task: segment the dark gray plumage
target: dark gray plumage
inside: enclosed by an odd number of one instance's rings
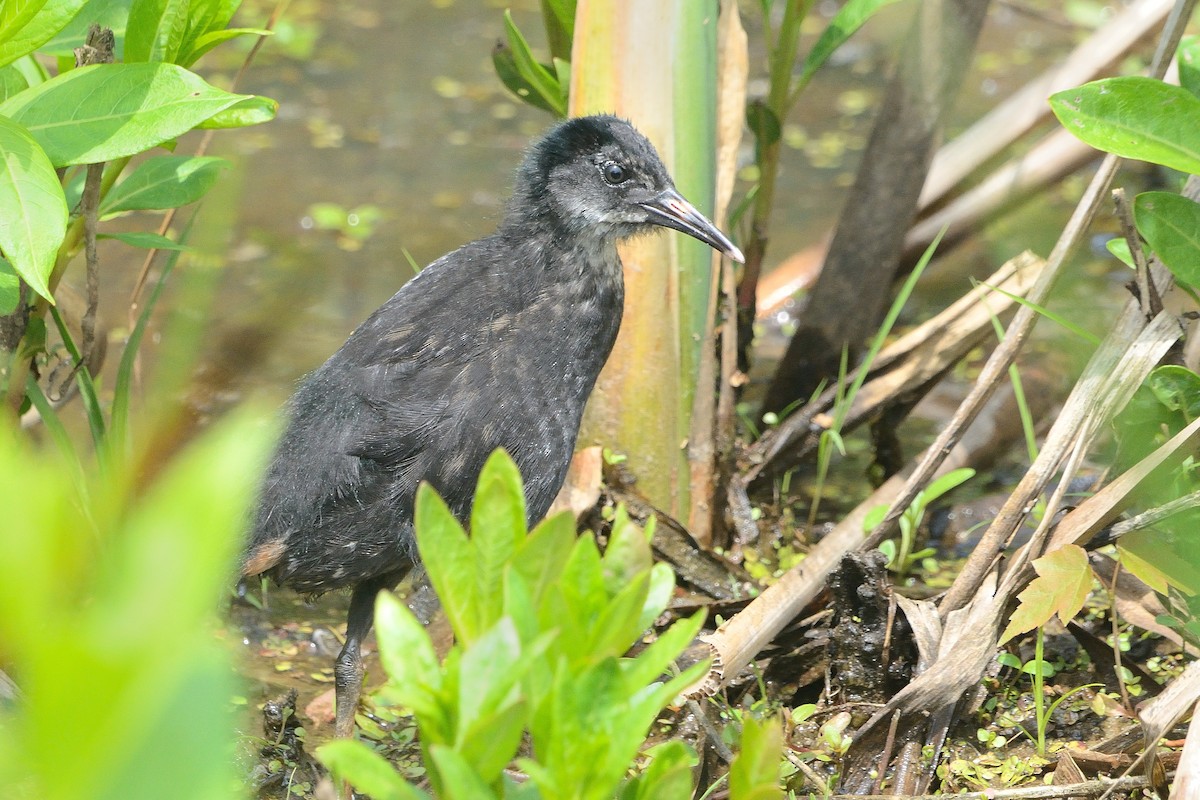
[[[416,488],[422,480],[434,486],[461,520],[467,519],[479,470],[494,448],[506,448],[524,477],[529,522],[544,516],[566,475],[586,401],[617,336],[625,293],[616,242],[659,225],[681,230],[740,260],[739,250],[678,193],[652,145],[628,123],[612,116],[592,116],[561,123],[531,148],[516,176],[513,196],[496,232],[436,260],[369,317],[324,365],[306,378],[289,403],[287,425],[264,480],[242,574],[265,574],[301,592],[315,593],[353,585],[346,643],[337,662],[337,734],[350,735],[362,676],[359,644],[370,628],[375,594],[397,583],[416,561],[412,519]]]

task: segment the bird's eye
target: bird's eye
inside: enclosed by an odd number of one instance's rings
[[[620,164],[610,161],[603,165],[601,170],[605,181],[611,185],[617,185],[623,183],[627,178],[626,171]]]

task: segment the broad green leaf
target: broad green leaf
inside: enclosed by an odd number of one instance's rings
[[[201,129],[229,129],[253,126],[271,121],[275,118],[278,108],[278,102],[270,98],[259,96],[250,96],[223,110],[218,112],[201,123],[197,127]]]
[[[524,78],[518,68],[512,48],[505,43],[501,42],[494,48],[492,53],[493,65],[500,80],[512,93],[527,103],[557,116],[561,117],[565,114],[553,104],[544,99],[531,83]]]
[[[630,520],[627,512],[623,504],[617,507],[608,543],[602,560],[604,581],[606,590],[610,595],[615,595],[634,576],[649,569],[653,563],[650,547],[640,528]]]
[[[566,111],[565,88],[559,85],[555,74],[544,65],[536,61],[527,42],[513,21],[509,10],[505,11],[505,24],[508,41],[518,72],[536,94],[540,95],[544,101],[552,107],[556,115],[565,117]]]
[[[491,627],[503,612],[501,603],[503,573],[526,534],[525,501],[521,477],[513,460],[502,450],[495,450],[488,459],[480,473],[474,498],[470,522],[471,542],[476,554],[474,561],[476,580],[476,624],[480,632]]]
[[[1181,414],[1183,424],[1189,423],[1200,415],[1200,376],[1185,367],[1168,364],[1154,369],[1146,380],[1146,384],[1160,404],[1167,409]],[[1181,428],[1182,424],[1174,427]]]
[[[189,19],[189,0],[133,0],[130,10],[126,35],[124,55],[126,63],[149,62],[177,63]]]
[[[746,119],[747,125],[755,137],[756,146],[760,148],[769,146],[779,140],[781,135],[781,124],[777,116],[761,101],[753,101],[746,107]]]
[[[195,74],[172,64],[97,64],[73,70],[17,95],[0,105],[0,113],[25,126],[57,167],[106,161],[137,154],[183,134],[220,111],[246,98],[214,88]]]
[[[520,676],[515,667],[521,659],[521,644],[515,627],[510,618],[502,618],[465,649],[460,665],[459,679],[460,683],[457,701],[457,715],[460,721],[460,737],[464,728],[489,709],[507,704],[516,699],[513,691]],[[461,740],[455,743],[462,746]]]
[[[667,607],[674,593],[675,585],[675,573],[667,563],[655,563],[650,571],[650,578],[646,597],[638,624],[639,629],[644,630],[648,629]]]
[[[637,685],[645,685],[655,680],[666,670],[667,666],[680,656],[698,634],[704,622],[705,614],[701,611],[688,618],[677,620],[665,632],[660,635],[634,659],[626,661],[623,665],[627,680]],[[701,662],[702,666],[708,662]]]
[[[608,600],[603,583],[601,558],[592,536],[589,531],[578,538],[564,567],[560,581],[552,594],[562,598],[563,606],[552,603],[544,611],[547,616],[566,614],[588,619],[599,613]],[[565,630],[563,634],[574,633]]]
[[[591,656],[621,656],[635,643],[644,631],[639,625],[648,589],[649,571],[633,576],[627,583],[605,606],[595,623],[591,649]]]
[[[681,741],[672,740],[652,748],[647,754],[653,757],[651,763],[643,772],[625,786],[620,795],[620,800],[689,800],[693,794],[692,768],[698,763],[698,759],[691,747]],[[741,800],[741,796],[734,794],[736,800]],[[778,768],[778,756],[774,765]]]
[[[78,14],[85,0],[6,0],[0,11],[0,66],[6,65],[33,52],[49,40]]]
[[[439,781],[435,779],[434,783],[438,796],[453,800],[496,800],[496,795],[492,790],[480,777],[464,757],[446,745],[436,744],[428,748]]]
[[[553,60],[569,61],[574,37],[576,0],[542,0],[541,4],[548,42]]]
[[[1135,267],[1134,261],[1129,246],[1128,241],[1121,237],[1112,237],[1105,244],[1108,251],[1114,256],[1128,267]]]
[[[1200,596],[1200,538],[1194,525],[1179,524],[1169,528],[1165,526],[1159,529],[1145,529],[1129,533],[1121,538],[1119,545],[1123,564],[1132,572],[1162,594],[1167,594],[1167,585],[1173,586],[1190,595]]]
[[[215,181],[220,170],[228,167],[228,162],[223,158],[166,155],[153,157],[142,162],[126,177],[115,185],[100,203],[100,214],[105,217],[132,210],[157,210],[175,208],[197,201],[206,193]]]
[[[474,559],[476,554],[468,539],[466,533],[434,489],[423,482],[417,492],[415,522],[418,550],[450,623],[460,641],[469,641],[482,632],[474,627],[474,612],[476,591]]]
[[[1172,192],[1145,192],[1135,197],[1134,208],[1135,221],[1139,232],[1166,266],[1179,281],[1192,285],[1200,285],[1200,204]],[[1196,121],[1200,126],[1200,117]]]
[[[184,252],[193,250],[188,246],[156,233],[148,232],[119,232],[108,234],[99,234],[97,238],[102,239],[113,239],[133,247],[144,249],[152,249],[178,251]]]
[[[53,303],[48,281],[66,232],[68,211],[62,189],[50,160],[26,130],[15,122],[0,116],[0,251],[14,270],[34,291]]]
[[[180,46],[180,63],[188,67],[219,42],[241,34],[235,33],[230,36],[214,39],[209,39],[223,33],[240,4],[241,0],[189,0],[187,27]]]
[[[244,28],[234,28],[215,31],[205,34],[197,39],[189,48],[182,53],[179,60],[182,65],[190,67],[204,55],[223,42],[243,36],[270,36],[274,35],[272,31],[264,29]]]
[[[20,301],[19,278],[9,263],[4,259],[0,257],[0,315],[11,314],[17,307]]]
[[[1200,97],[1200,36],[1186,36],[1182,40],[1177,52],[1180,85],[1189,91],[1195,96]]]
[[[1146,77],[1132,76],[1101,80],[1054,94],[1050,99],[1052,110],[1066,129],[1084,142],[1098,149],[1125,157],[1163,165],[1187,173],[1200,175],[1200,101],[1186,89]]]
[[[26,56],[12,63],[0,68],[0,104],[31,86],[35,86],[50,78],[45,70],[33,56]]]
[[[730,767],[729,778],[730,795],[741,800],[781,800],[784,796],[779,780],[779,765],[783,751],[782,731],[779,721],[776,717],[759,720],[748,714],[743,714],[740,751]]]
[[[1019,596],[1020,604],[1011,617],[1008,625],[1000,638],[1001,644],[1016,635],[1043,625],[1056,614],[1064,625],[1081,609],[1092,584],[1092,576],[1086,552],[1080,546],[1069,544],[1031,562],[1038,575]]]
[[[849,0],[839,10],[813,46],[805,60],[798,82],[799,87],[806,85],[814,74],[838,48],[842,46],[859,28],[881,9],[898,1],[896,0]]]
[[[84,0],[71,0],[33,1],[5,0],[4,9],[0,14],[0,66],[6,65],[33,52],[47,42],[75,17],[84,4]],[[13,24],[8,26],[6,18],[15,7],[20,9],[10,18]],[[37,10],[30,16],[25,15],[29,10]]]
[[[428,633],[412,613],[393,593],[385,591],[376,596],[375,621],[381,663],[392,681],[401,684],[418,684],[436,689],[441,684],[439,663]]]
[[[970,468],[959,468],[935,479],[921,492],[926,506],[975,476],[975,470]]]
[[[531,598],[537,606],[548,588],[559,580],[575,542],[575,520],[569,512],[561,512],[543,520],[519,547],[517,555],[513,559],[509,569],[521,575],[528,585]]]
[[[319,747],[316,752],[319,760],[337,777],[348,782],[357,790],[368,795],[375,800],[428,800],[428,795],[408,784],[385,758],[361,741],[345,739],[336,739]]]

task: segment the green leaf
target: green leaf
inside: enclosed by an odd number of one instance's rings
[[[842,46],[859,28],[881,9],[899,0],[851,0],[844,4],[825,29],[806,57],[798,82],[798,88],[807,84],[814,74],[838,48]]]
[[[274,35],[272,31],[264,29],[248,28],[233,28],[229,29],[217,30],[204,34],[191,43],[185,44],[186,49],[181,55],[179,61],[183,66],[191,66],[204,55],[223,42],[243,36],[270,36]]]
[[[555,73],[535,59],[527,42],[513,21],[509,10],[505,11],[505,24],[508,41],[518,73],[528,84],[533,92],[541,97],[553,110],[557,116],[566,116],[566,88],[559,85]]]
[[[15,311],[20,301],[19,277],[8,262],[0,257],[0,315],[7,315]]]
[[[53,167],[43,150],[20,124],[0,116],[0,251],[13,269],[34,291],[53,303],[48,281],[66,232],[68,211],[64,194]]]
[[[1180,85],[1189,91],[1195,96],[1200,97],[1200,36],[1184,36],[1177,51],[1177,57]]]
[[[1145,192],[1135,197],[1134,208],[1135,221],[1138,230],[1168,269],[1182,282],[1192,285],[1200,285],[1200,204],[1172,192]]]
[[[1114,256],[1128,267],[1135,267],[1134,259],[1130,250],[1128,241],[1121,237],[1112,237],[1105,244],[1107,250]]]
[[[530,596],[536,607],[540,604],[548,588],[558,582],[569,558],[575,541],[575,522],[571,513],[563,511],[540,522],[520,546],[509,568],[523,577],[529,588]]]
[[[731,765],[729,774],[730,796],[742,800],[781,800],[784,796],[779,779],[779,765],[783,751],[782,730],[777,718],[758,720],[745,713],[742,717],[743,722],[740,752]]]
[[[574,33],[576,0],[542,0],[541,4],[548,42],[553,60],[570,61]]]
[[[219,42],[241,34],[236,32],[229,36],[221,37],[242,0],[190,0],[188,11],[188,25],[180,46],[180,56],[179,63],[188,67]]]
[[[219,172],[230,164],[223,158],[167,155],[153,157],[142,162],[125,178],[116,184],[100,203],[100,215],[107,217],[132,210],[155,210],[175,208],[197,201],[206,193],[215,181]]]
[[[475,551],[474,565],[476,578],[475,623],[477,631],[481,632],[491,627],[502,613],[502,590],[503,572],[526,537],[526,518],[524,493],[518,468],[509,455],[498,448],[487,460],[478,479],[470,520],[471,543]]]
[[[189,252],[193,248],[156,233],[148,232],[119,232],[108,234],[99,234],[97,239],[111,239],[119,241],[130,246],[145,249],[171,250],[172,251]]]
[[[608,542],[602,561],[605,587],[609,595],[614,595],[635,576],[646,571],[652,566],[653,562],[649,544],[639,527],[629,519],[628,514],[623,504],[618,504]]]
[[[216,89],[194,74],[173,64],[104,64],[78,68],[28,90],[0,105],[0,113],[25,126],[56,166],[93,163],[134,155],[181,135],[213,115],[247,98]]]
[[[382,591],[376,598],[375,617],[380,660],[390,679],[397,684],[418,684],[436,689],[441,683],[440,666],[428,633],[407,607],[392,592]]]
[[[1084,142],[1098,149],[1125,157],[1159,164],[1187,173],[1200,175],[1200,101],[1186,89],[1146,77],[1132,76],[1101,80],[1054,94],[1050,99],[1052,110],[1066,129]]]
[[[33,52],[49,40],[78,14],[85,0],[54,0],[50,2],[43,0],[6,0],[0,13],[0,66],[9,64]]]
[[[318,758],[336,777],[347,781],[359,791],[368,795],[375,800],[428,800],[428,795],[407,783],[384,757],[359,740],[336,739],[319,747],[316,752]]]
[[[0,103],[31,87],[40,84],[50,78],[44,69],[33,56],[26,56],[12,63],[0,68]]]
[[[693,749],[682,741],[672,740],[652,748],[648,754],[653,756],[649,766],[639,775],[625,786],[620,795],[620,800],[689,800],[693,795],[692,769],[699,761]],[[740,796],[732,795],[740,800]]]
[[[635,685],[645,685],[655,680],[666,670],[667,666],[677,659],[691,643],[701,629],[706,615],[701,611],[688,618],[678,620],[633,659],[624,664],[627,679]]]
[[[648,589],[649,572],[642,572],[632,578],[605,606],[595,623],[595,633],[591,645],[591,656],[622,656],[644,631],[639,625]]]
[[[508,89],[520,99],[535,107],[560,117],[564,116],[554,105],[543,98],[537,91],[530,82],[523,77],[518,69],[513,51],[506,43],[499,42],[493,50],[492,55],[493,65],[499,78],[504,85]]]
[[[957,468],[933,480],[921,493],[923,501],[926,506],[974,477],[976,473],[973,468]]]
[[[451,800],[496,800],[496,794],[480,777],[464,757],[445,745],[435,744],[428,749],[438,776],[442,779],[438,796]],[[439,784],[435,781],[435,788]]]
[[[1173,432],[1200,416],[1200,376],[1185,367],[1177,365],[1166,365],[1153,369],[1145,383],[1161,405],[1170,411],[1179,412],[1182,416],[1182,423],[1173,427]]]
[[[189,0],[133,0],[130,8],[125,42],[124,59],[127,64],[142,62],[154,62],[177,63],[189,19]]]
[[[198,129],[230,129],[253,126],[271,121],[275,118],[278,108],[278,102],[270,98],[259,96],[250,96],[215,114],[198,125]]]
[[[476,597],[475,569],[474,564],[475,552],[468,539],[466,533],[434,489],[424,482],[417,491],[415,522],[418,550],[449,621],[459,641],[470,641],[482,632],[474,627],[474,612]]]
[[[1081,609],[1091,588],[1092,576],[1086,552],[1077,545],[1069,544],[1031,562],[1038,575],[1019,596],[1020,603],[999,640],[1001,644],[1013,636],[1043,625],[1056,614],[1064,625]]]
[[[746,119],[747,125],[755,137],[756,147],[764,148],[769,146],[780,140],[781,135],[781,125],[777,116],[760,100],[755,100],[748,104],[746,110]]]

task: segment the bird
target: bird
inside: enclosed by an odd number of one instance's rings
[[[375,595],[394,586],[419,563],[413,524],[416,490],[423,481],[431,485],[465,526],[479,472],[494,449],[505,448],[523,477],[529,525],[543,518],[564,481],[589,395],[616,339],[623,311],[624,283],[617,242],[662,227],[678,230],[741,262],[741,251],[677,191],[653,144],[629,122],[612,115],[591,115],[561,121],[527,150],[495,232],[450,252],[422,270],[362,323],[324,364],[303,379],[285,407],[286,423],[262,479],[241,564],[242,579],[260,576],[313,596],[349,586],[351,594],[344,645],[335,662],[335,736],[351,737],[363,679],[362,642],[372,627]]]

